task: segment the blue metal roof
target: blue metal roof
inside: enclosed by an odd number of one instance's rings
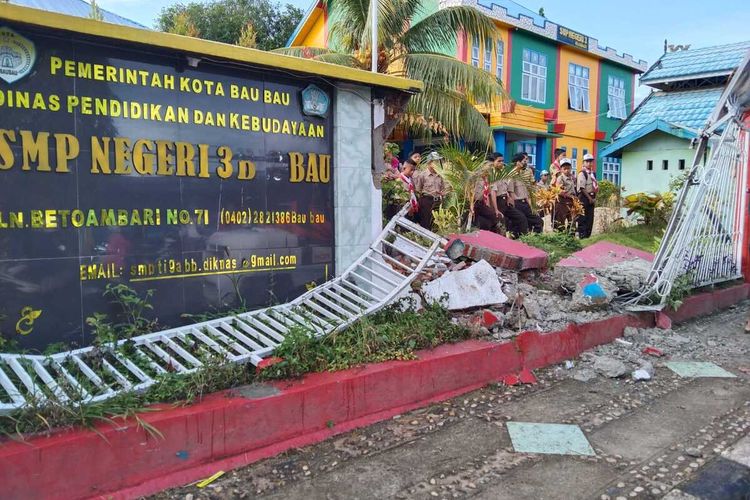
[[[614,135],[615,140],[629,135],[656,120],[661,120],[670,124],[684,127],[694,130],[699,130],[704,126],[710,114],[715,107],[723,91],[723,86],[717,88],[683,91],[655,92],[649,95],[627,119]]]
[[[728,74],[737,68],[750,48],[750,40],[732,44],[666,53],[641,77],[640,81],[645,84],[666,81],[676,81],[705,76],[716,76]]]
[[[645,125],[626,136],[622,136],[607,146],[598,151],[599,157],[618,156],[621,150],[632,143],[656,130],[681,138],[687,139],[691,139],[697,136],[695,132],[666,122],[662,120],[657,119],[646,125]]]
[[[10,0],[11,4],[59,13],[79,17],[89,17],[91,10],[91,5],[87,2],[83,0]],[[146,27],[136,22],[115,14],[100,7],[105,22],[143,29],[149,29]]]

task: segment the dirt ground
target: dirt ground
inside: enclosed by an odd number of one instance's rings
[[[152,498],[193,500],[210,498],[337,499],[396,498],[569,499],[689,498],[742,499],[750,492],[750,470],[727,465],[721,455],[750,433],[750,336],[742,332],[750,303],[743,303],[726,311],[675,327],[673,331],[630,330],[624,340],[586,352],[579,360],[537,371],[538,384],[510,387],[495,385],[363,428],[230,472],[204,489],[188,486],[162,492]],[[505,424],[509,421],[578,424],[595,451],[595,456],[547,455],[515,452]],[[712,361],[733,374],[737,378],[681,378],[663,364],[668,360]],[[596,370],[599,357],[623,363],[628,370],[619,378],[610,378]],[[631,372],[645,363],[653,365],[653,377],[647,381],[634,381]],[[662,359],[642,354],[643,346],[655,347],[666,354]],[[742,452],[750,456],[750,445]]]

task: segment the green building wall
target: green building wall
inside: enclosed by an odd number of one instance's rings
[[[557,54],[558,50],[557,45],[553,42],[548,42],[543,39],[522,31],[518,30],[512,32],[511,77],[511,85],[510,94],[513,99],[522,104],[544,109],[551,109],[556,107],[556,83],[558,68]],[[522,77],[523,49],[530,49],[544,54],[547,60],[546,99],[544,103],[533,102],[522,99]]]
[[[622,154],[621,183],[626,195],[642,192],[650,193],[667,191],[671,179],[683,174],[684,170],[679,170],[679,160],[685,160],[685,169],[691,168],[695,151],[690,148],[690,141],[686,139],[681,139],[659,131],[655,131],[625,148]],[[649,160],[653,161],[653,170],[647,170],[647,164]],[[663,170],[663,164],[664,159],[668,162],[668,170]]]

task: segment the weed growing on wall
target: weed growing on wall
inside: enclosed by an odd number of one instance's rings
[[[93,344],[99,346],[111,344],[117,341],[152,332],[159,328],[158,321],[146,317],[147,312],[153,310],[153,306],[150,302],[153,296],[154,290],[147,290],[143,296],[139,295],[137,291],[124,284],[107,284],[103,297],[109,298],[114,305],[118,307],[118,313],[115,318],[111,318],[105,314],[95,313],[86,319],[86,324],[91,327],[94,338]]]
[[[414,359],[416,350],[431,348],[444,343],[458,342],[471,336],[468,329],[451,321],[450,313],[438,304],[428,305],[419,312],[412,310],[402,311],[399,303],[370,316],[363,318],[345,330],[325,337],[316,337],[311,331],[300,328],[291,331],[283,343],[277,347],[274,354],[283,360],[263,370],[261,376],[269,379],[292,378],[311,372],[333,371],[371,362]]]

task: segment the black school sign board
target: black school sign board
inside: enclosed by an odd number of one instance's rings
[[[92,338],[85,319],[101,312],[118,321],[119,308],[105,292],[107,285],[125,284],[143,294],[153,289],[151,314],[166,328],[188,323],[184,315],[225,310],[245,302],[249,309],[286,301],[333,274],[334,252],[332,126],[332,88],[324,82],[170,51],[0,21],[0,331],[5,338],[16,338],[23,347],[40,348],[56,341],[85,346]]]

